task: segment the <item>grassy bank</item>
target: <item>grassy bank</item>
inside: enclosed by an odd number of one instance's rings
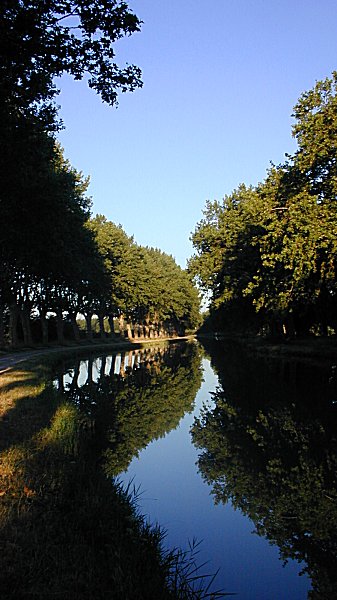
[[[91,599],[146,600],[208,597],[198,584],[193,591],[194,563],[185,553],[163,551],[163,533],[159,528],[148,525],[137,509],[136,496],[104,476],[95,436],[95,425],[73,405],[65,401],[49,382],[50,366],[37,364],[25,369],[12,370],[0,376],[0,549],[1,555],[0,584],[0,597],[8,599],[38,599],[87,600]]]

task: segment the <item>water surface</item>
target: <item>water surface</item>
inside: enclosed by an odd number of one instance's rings
[[[57,386],[95,423],[96,442],[100,447],[103,467],[108,476],[118,476],[127,484],[131,479],[140,492],[139,507],[152,523],[157,522],[167,530],[166,547],[185,547],[195,538],[200,542],[197,564],[207,563],[200,572],[213,573],[219,569],[213,588],[235,593],[241,599],[306,599],[312,586],[316,591],[314,598],[336,598],[337,455],[336,432],[336,366],[330,362],[318,364],[251,357],[236,346],[219,344],[207,346],[207,354],[196,344],[180,344],[83,360],[67,369],[60,364]]]
[[[211,367],[209,359],[203,359],[202,365],[204,381],[196,396],[193,412],[184,417],[177,428],[162,439],[153,442],[134,459],[123,476],[125,483],[132,479],[134,484],[140,486],[141,491],[140,504],[141,512],[147,515],[151,522],[157,522],[167,529],[167,545],[188,548],[188,541],[196,537],[201,543],[199,547],[198,564],[207,563],[199,572],[206,573],[214,573],[220,569],[212,588],[235,592],[240,599],[298,599],[307,598],[307,592],[310,587],[310,582],[307,576],[299,576],[302,567],[292,560],[284,568],[277,546],[272,546],[263,538],[253,533],[255,529],[254,523],[233,507],[231,502],[216,505],[209,486],[203,480],[199,472],[197,462],[199,453],[192,442],[190,430],[196,416],[198,416],[205,401],[211,406],[210,395],[218,385],[218,379]]]

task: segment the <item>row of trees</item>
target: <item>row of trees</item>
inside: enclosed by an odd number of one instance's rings
[[[194,328],[199,324],[199,296],[188,273],[177,265],[173,257],[157,249],[137,245],[132,238],[127,236],[121,227],[109,222],[101,214],[88,221],[87,226],[93,234],[103,261],[105,284],[101,285],[98,301],[93,304],[100,323],[100,328],[102,332],[104,316],[108,316],[112,327],[112,318],[117,316],[119,321],[119,329],[127,331],[127,337],[159,336],[176,333],[181,334],[187,329]]]
[[[66,72],[79,80],[85,76],[90,86],[110,105],[116,105],[118,92],[132,91],[141,86],[140,69],[132,64],[121,69],[115,62],[114,44],[119,38],[139,31],[141,22],[128,8],[127,3],[111,0],[47,0],[37,6],[34,0],[2,0],[0,8],[0,144],[0,345],[24,343],[30,345],[35,338],[47,342],[52,333],[63,343],[65,316],[72,327],[73,337],[80,337],[76,319],[79,312],[86,318],[88,337],[92,337],[91,316],[97,315],[104,336],[104,318],[109,319],[112,328],[113,318],[119,317],[122,330],[125,322],[129,337],[133,328],[138,336],[163,333],[165,324],[169,331],[180,331],[185,327],[195,325],[198,301],[188,276],[175,263],[173,258],[153,249],[141,248],[118,227],[101,217],[90,220],[91,203],[86,194],[88,181],[66,161],[56,139],[56,134],[61,125],[57,118],[55,78]],[[39,321],[32,331],[31,318]]]
[[[204,218],[197,224],[192,239],[196,253],[190,260],[189,269],[201,287],[211,297],[210,316],[205,325],[213,329],[243,328],[255,332],[292,336],[312,332],[324,334],[337,330],[337,290],[336,267],[337,242],[337,72],[332,77],[317,83],[312,90],[303,94],[294,109],[295,124],[292,132],[299,145],[294,156],[287,155],[285,164],[271,166],[264,181],[255,187],[241,185],[221,202],[207,202]]]
[[[107,332],[114,332],[114,321],[119,319],[119,331],[131,338],[156,337],[182,333],[198,324],[199,310],[198,294],[188,274],[176,264],[172,257],[156,249],[138,246],[122,229],[102,216],[90,217],[90,202],[85,194],[88,182],[65,161],[59,146],[43,133],[31,153],[23,160],[19,151],[16,196],[17,210],[13,211],[10,203],[3,203],[6,226],[2,230],[0,286],[0,345],[10,344],[16,346],[21,340],[28,345],[40,340],[47,344],[50,337],[56,337],[61,344],[67,331],[76,341],[81,337],[77,319],[80,313],[85,319],[88,339],[93,338],[92,319],[95,314],[98,318],[100,334],[103,339]],[[33,177],[27,178],[27,168]]]

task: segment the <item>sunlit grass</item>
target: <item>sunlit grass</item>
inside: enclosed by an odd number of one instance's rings
[[[8,411],[15,407],[16,402],[24,398],[32,398],[37,396],[43,388],[43,384],[38,381],[38,374],[30,371],[20,370],[11,370],[0,375],[0,418],[4,416]]]

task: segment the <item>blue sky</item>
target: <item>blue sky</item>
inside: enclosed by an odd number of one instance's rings
[[[220,199],[242,183],[254,185],[265,178],[270,162],[281,163],[286,152],[293,153],[296,147],[291,135],[292,109],[300,94],[337,69],[337,2],[333,0],[134,0],[128,4],[144,22],[141,32],[118,42],[116,49],[118,63],[136,63],[143,71],[144,87],[133,93],[120,95],[118,110],[108,107],[82,82],[73,82],[68,76],[59,80],[61,115],[66,128],[58,136],[68,158],[75,167],[91,177],[89,192],[93,200],[93,213],[104,213],[108,219],[120,224],[139,244],[157,247],[173,256],[183,268],[193,251],[189,237],[200,219],[207,199]]]

